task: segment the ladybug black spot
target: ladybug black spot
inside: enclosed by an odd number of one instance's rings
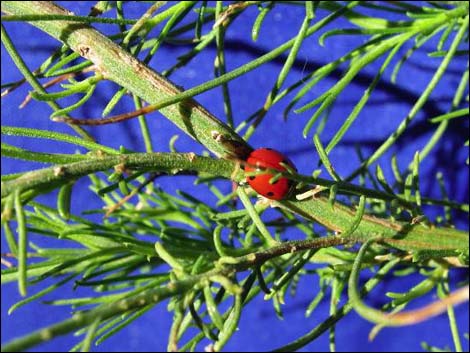
[[[274,193],[270,191],[270,192],[267,193],[267,196],[270,197],[274,196]]]
[[[255,180],[256,178],[256,176],[249,176],[250,181],[251,180]]]

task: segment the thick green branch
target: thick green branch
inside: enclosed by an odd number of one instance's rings
[[[29,172],[14,180],[2,182],[1,187],[1,192],[2,198],[9,195],[17,189],[22,191],[28,189],[45,187],[49,188],[53,185],[59,186],[73,180],[96,172],[108,170],[116,167],[121,170],[128,169],[133,169],[155,171],[163,171],[167,173],[177,173],[181,171],[192,171],[205,173],[226,178],[230,178],[234,173],[236,165],[234,162],[227,160],[198,156],[193,153],[132,153],[134,154],[110,155],[91,157],[87,160],[43,169]],[[237,171],[241,174],[241,169]]]
[[[33,21],[32,24],[65,44],[85,58],[93,62],[105,78],[115,82],[149,103],[154,104],[168,98],[181,93],[181,89],[135,58],[128,52],[88,25],[64,20],[55,21]],[[232,151],[226,150],[226,146],[214,140],[213,135],[222,136],[226,139],[231,140],[233,145],[249,148],[245,141],[238,136],[232,129],[216,118],[192,99],[188,98],[182,102],[161,108],[160,112],[184,131],[218,156],[233,155]],[[2,1],[1,6],[2,12],[14,15],[71,15],[68,11],[48,1],[36,1],[26,2]]]
[[[469,233],[450,228],[438,228],[432,225],[407,223],[388,220],[367,215],[363,215],[361,222],[350,236],[360,241],[364,241],[381,235],[383,243],[406,251],[415,251],[426,257],[456,255],[454,251],[467,253],[469,249]],[[313,220],[338,233],[346,233],[354,222],[355,210],[338,202],[332,205],[326,197],[318,197],[314,199],[297,202],[288,201],[277,202],[276,205],[309,219]]]
[[[284,208],[305,218],[315,221],[336,232],[343,233],[349,232],[353,225],[355,230],[348,237],[362,241],[366,241],[372,237],[381,236],[385,244],[402,250],[417,252],[416,254],[423,257],[435,257],[452,256],[468,252],[469,246],[468,233],[449,228],[439,228],[418,223],[406,223],[386,220],[367,215],[363,215],[358,225],[354,208],[336,202],[333,207],[326,197],[319,197],[302,201],[295,201],[287,200],[279,202],[273,201],[273,205]],[[88,160],[56,166],[26,173],[17,179],[2,182],[1,194],[3,198],[17,190],[40,189],[48,190],[89,174],[114,168],[121,170],[130,169],[145,171],[162,171],[168,173],[177,173],[181,171],[203,173],[237,181],[243,180],[243,173],[235,161],[198,156],[193,153],[133,153],[135,154],[109,155],[92,157]]]

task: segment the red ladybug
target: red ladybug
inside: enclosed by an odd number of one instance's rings
[[[282,200],[288,193],[293,185],[292,181],[284,177],[281,177],[271,184],[269,183],[270,179],[274,177],[275,174],[267,173],[248,176],[247,179],[248,184],[258,193],[267,198],[275,200]],[[245,172],[255,172],[260,170],[259,168],[255,168],[254,166],[274,169],[281,171],[286,171],[287,169],[279,163],[283,163],[297,170],[293,164],[289,159],[279,152],[269,148],[260,148],[251,152],[246,161]]]

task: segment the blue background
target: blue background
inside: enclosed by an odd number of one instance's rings
[[[340,144],[329,155],[338,175],[347,176],[360,163],[354,146],[358,146],[367,157],[393,132],[423,91],[442,59],[429,59],[424,52],[434,51],[437,41],[431,41],[409,59],[399,74],[396,86],[390,83],[391,66],[386,72],[367,105]],[[285,344],[306,333],[328,316],[329,301],[324,299],[320,308],[309,319],[304,317],[305,308],[318,291],[317,277],[308,277],[300,281],[298,295],[288,298],[283,308],[284,321],[277,320],[271,303],[259,296],[244,309],[238,331],[223,350],[229,351],[270,350]],[[337,351],[419,351],[421,340],[440,347],[448,344],[453,348],[447,316],[443,315],[411,327],[383,329],[374,341],[368,342],[367,337],[372,325],[352,312],[336,326]],[[277,5],[267,16],[256,44],[250,40],[251,28],[258,12],[255,7],[248,9],[228,31],[226,40],[228,72],[278,46],[296,35],[304,15],[303,7]],[[441,197],[434,175],[439,171],[443,173],[450,199],[468,203],[469,174],[465,162],[469,149],[461,147],[468,138],[468,119],[452,119],[444,138],[421,165],[421,191],[424,196]],[[288,100],[274,106],[249,142],[254,147],[268,146],[284,152],[296,165],[300,173],[309,175],[317,166],[318,159],[311,137],[302,138],[302,129],[314,111],[290,115],[285,123],[282,114]],[[393,181],[389,162],[391,154],[396,152],[401,171],[412,161],[414,153],[425,145],[435,128],[426,119],[448,112],[457,85],[466,66],[466,57],[461,57],[453,61],[444,77],[404,136],[379,162],[388,180]],[[92,350],[98,351],[158,351],[166,349],[171,319],[164,303],[154,308],[127,328]],[[7,309],[19,299],[16,282],[2,286],[2,342],[70,317],[69,307],[46,306],[40,302],[30,303],[8,316]],[[286,58],[286,53],[273,61],[229,83],[236,126],[262,106]],[[284,87],[296,82],[307,72],[337,58],[365,41],[366,37],[338,36],[326,40],[325,47],[319,46],[317,34],[305,41]],[[30,88],[24,85],[2,100],[2,125],[30,127],[73,134],[69,127],[49,121],[50,107],[34,101],[19,111],[18,106]],[[53,52],[58,42],[31,26],[20,23],[4,23],[5,27],[30,69],[34,69]],[[362,71],[338,98],[320,139],[325,146],[341,125],[372,80],[383,60],[379,60]],[[89,128],[99,143],[115,148],[122,146],[137,151],[145,151],[136,121]],[[168,141],[175,133],[180,136],[176,144],[177,150],[200,153],[205,150],[158,113],[151,113],[147,118],[156,151],[169,151]],[[171,80],[187,89],[212,79],[216,51],[214,45],[172,75]],[[400,278],[393,278],[379,285],[369,297],[368,302],[376,307],[387,300],[383,293],[405,291],[422,279],[418,274]],[[99,117],[103,108],[116,89],[116,85],[100,83],[92,100],[72,114],[77,117]],[[195,195],[213,203],[216,199],[205,186],[192,186],[192,177],[160,177],[157,184],[171,192],[177,189],[189,190]],[[81,149],[67,144],[31,139],[2,137],[2,141],[37,151],[71,153]],[[174,64],[175,58],[189,50],[188,46],[164,45],[150,64],[156,71],[163,71]],[[87,189],[87,182],[81,179],[74,194],[72,212],[101,207],[100,200]],[[217,117],[225,120],[221,88],[197,96],[197,100]],[[317,97],[344,75],[348,66],[342,66],[312,89],[302,102]],[[69,334],[37,347],[35,351],[66,351],[78,341]],[[2,46],[2,83],[20,79],[20,74]],[[39,164],[2,158],[2,175],[43,166]],[[71,283],[55,293],[47,295],[44,300],[92,295],[92,291],[82,287],[73,292]],[[455,310],[461,333],[468,332],[468,302]],[[328,334],[326,333],[306,347],[304,351],[328,349]],[[91,5],[85,2],[63,3],[78,15],[86,15]],[[137,18],[146,5],[134,4],[125,6],[127,17]],[[453,213],[457,226],[468,230],[468,214]],[[114,112],[127,112],[133,109],[131,99],[125,98]],[[466,278],[467,269],[453,271],[453,285]],[[116,33],[118,29],[112,25],[95,25],[106,33]],[[414,308],[436,299],[432,294],[417,301]],[[51,243],[40,237],[31,236],[30,241],[43,246]],[[54,205],[56,194],[41,197],[40,201]],[[425,208],[431,218],[442,213],[442,209]],[[53,282],[29,287],[30,293],[35,293]],[[222,182],[217,185],[225,192],[231,191],[231,182]],[[334,26],[355,27],[342,18]],[[2,254],[8,249],[2,236]],[[464,350],[468,350],[468,341],[462,338]],[[409,46],[401,49],[397,59],[407,50]],[[319,10],[318,18],[323,18],[326,12]],[[287,234],[286,238],[295,238],[297,234]],[[347,299],[344,294],[340,304],[345,304]]]

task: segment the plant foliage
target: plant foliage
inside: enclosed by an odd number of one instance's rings
[[[2,156],[7,164],[16,159],[49,164],[43,168],[2,175],[2,231],[10,249],[3,251],[2,283],[17,282],[22,299],[10,308],[10,312],[72,284],[77,290],[76,297],[56,299],[48,304],[72,306],[72,317],[6,343],[1,351],[20,351],[74,331],[80,341],[70,349],[87,351],[123,329],[166,299],[174,319],[168,337],[168,350],[222,350],[235,332],[246,305],[255,297],[264,295],[282,318],[281,305],[304,277],[318,282],[320,289],[304,313],[310,317],[321,301],[330,296],[330,316],[277,351],[292,351],[304,347],[329,330],[331,350],[335,350],[335,324],[353,310],[375,324],[371,337],[387,326],[412,325],[446,311],[456,351],[463,349],[453,306],[468,300],[468,276],[456,286],[450,274],[468,266],[469,246],[468,232],[456,229],[454,217],[465,215],[468,224],[469,204],[449,199],[442,174],[436,174],[436,185],[441,185],[442,198],[427,196],[420,186],[422,165],[432,151],[445,142],[444,134],[455,121],[468,120],[468,2],[387,2],[335,1],[289,2],[259,1],[223,2],[191,1],[147,3],[139,18],[130,19],[126,14],[132,3],[98,1],[87,16],[77,16],[51,2],[2,1],[2,43],[24,79],[14,82],[1,82],[5,101],[20,86],[29,84],[32,90],[25,103],[32,99],[52,107],[51,120],[70,126],[70,133],[16,126],[2,126],[2,135],[62,143],[85,149],[86,153],[45,153],[2,142]],[[310,114],[298,134],[310,139],[321,161],[309,176],[290,170],[279,175],[297,182],[293,196],[281,201],[256,200],[256,194],[242,186],[227,194],[217,187],[219,178],[242,184],[246,177],[242,168],[254,132],[267,126],[271,109],[283,101],[288,125],[300,112]],[[376,92],[377,86],[389,79],[394,85],[412,57],[421,51],[441,63],[430,76],[429,82],[396,128],[365,157],[348,176],[338,173],[331,158]],[[226,34],[242,19],[253,18],[252,41],[256,43],[262,31],[272,31],[263,24],[275,8],[304,8],[296,37],[231,71],[227,67]],[[437,85],[445,79],[451,62],[464,55],[467,63],[450,93],[453,103],[439,116],[426,117],[433,132],[405,169],[398,168],[399,156],[389,156],[392,149],[416,121]],[[233,94],[227,84],[282,56],[286,56],[275,82],[256,112],[241,122],[233,114]],[[306,67],[300,80],[293,81],[292,69],[304,43],[318,35],[318,49],[339,35],[362,39],[359,45],[320,67]],[[30,68],[24,61],[16,39],[9,36],[9,26],[27,22],[62,42],[39,67]],[[115,123],[138,117],[144,154],[123,146],[118,150],[94,140],[92,125]],[[152,137],[145,115],[155,109],[213,155],[177,152],[176,137],[159,146]],[[348,116],[341,119],[327,144],[323,134],[333,117],[328,113],[361,74],[377,61],[382,64]],[[216,47],[215,77],[183,91],[168,78],[210,47]],[[364,296],[387,278],[403,276],[420,273],[419,282],[405,293],[387,293],[389,301],[375,309],[364,302]],[[161,176],[191,175],[197,188],[207,188],[218,201],[201,200],[187,191],[170,192],[152,183]],[[117,83],[115,94],[103,105],[102,118],[76,117],[75,112],[93,101],[106,81]],[[149,64],[162,46],[190,48],[162,73],[154,72]],[[215,117],[192,98],[211,89],[222,91],[225,117]],[[102,201],[103,209],[88,209],[72,212],[71,203],[87,187]],[[341,68],[345,70],[335,83],[312,99],[312,91]],[[407,310],[409,303],[432,292],[440,297],[419,309]],[[119,103],[130,95],[135,103],[135,113],[117,114]],[[359,289],[359,273],[368,267],[375,274]],[[56,239],[56,249],[37,245],[36,237]],[[97,26],[112,26],[118,33],[103,35]],[[55,206],[41,201],[43,195],[57,195]],[[292,229],[302,234],[302,240],[288,240]],[[394,181],[388,180],[383,166],[393,171]],[[92,287],[93,296],[82,295],[80,289]],[[349,294],[345,305],[338,302],[344,292]],[[273,206],[277,219],[265,217]],[[443,211],[443,216],[432,219],[433,210]],[[45,119],[43,109],[34,119]],[[44,289],[30,293],[41,282]],[[327,177],[319,178],[321,169]],[[171,152],[163,152],[168,144]]]

